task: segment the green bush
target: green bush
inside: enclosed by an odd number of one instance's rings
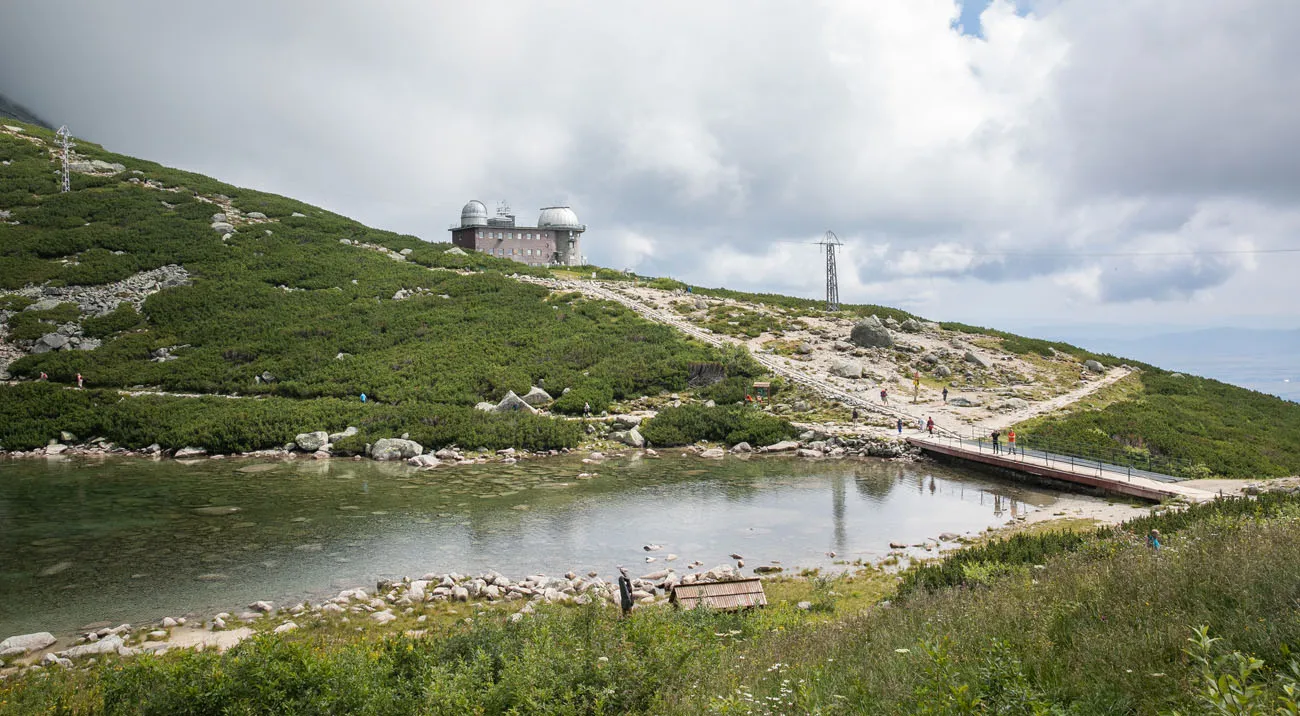
[[[720,405],[710,408],[696,404],[661,410],[654,418],[644,424],[641,431],[647,441],[658,446],[686,445],[701,441],[719,442],[729,445],[746,442],[754,446],[769,445],[798,435],[796,429],[785,419],[769,415],[749,406]]]
[[[52,309],[46,310],[26,310],[13,314],[8,321],[9,334],[12,339],[21,340],[35,340],[46,334],[57,330],[60,324],[77,321],[80,314],[76,303],[63,303]]]
[[[582,415],[585,408],[589,406],[593,414],[598,414],[606,411],[613,400],[613,392],[608,384],[598,381],[587,381],[580,384],[558,398],[551,408],[554,412],[571,415]]]
[[[1114,403],[1100,410],[1079,411],[1035,421],[1016,427],[1028,445],[1043,444],[1058,446],[1059,450],[1131,451],[1134,455],[1133,465],[1144,467],[1142,455],[1152,456],[1152,469],[1192,477],[1205,477],[1207,473],[1232,478],[1256,478],[1285,476],[1300,473],[1300,405],[1276,397],[1243,389],[1210,379],[1176,374],[1149,367],[1140,374],[1142,392],[1135,398]]]
[[[99,338],[104,338],[114,334],[134,329],[142,325],[144,319],[131,303],[122,302],[112,312],[99,316],[89,317],[82,322],[83,334],[90,337]]]

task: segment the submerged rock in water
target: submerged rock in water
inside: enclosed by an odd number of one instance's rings
[[[234,506],[211,506],[207,507],[194,508],[193,512],[200,515],[209,516],[221,516],[233,514],[239,512],[241,508]]]

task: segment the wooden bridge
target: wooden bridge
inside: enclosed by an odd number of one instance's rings
[[[988,442],[968,440],[944,436],[908,437],[908,442],[925,452],[1032,476],[1045,480],[1066,483],[1104,492],[1158,502],[1177,497],[1192,503],[1215,498],[1211,492],[1179,484],[1176,477],[1063,454],[1019,448],[1013,453],[1004,445],[996,453]]]

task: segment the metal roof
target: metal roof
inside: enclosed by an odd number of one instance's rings
[[[702,606],[727,611],[762,606],[766,606],[767,602],[761,581],[758,577],[739,580],[683,585],[678,585],[674,588],[670,599],[680,607],[689,610]]]

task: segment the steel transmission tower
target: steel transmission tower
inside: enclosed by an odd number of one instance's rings
[[[828,230],[819,245],[823,247],[826,258],[826,302],[828,311],[838,311],[840,306],[838,290],[838,282],[835,251],[837,247],[843,245],[833,231]]]
[[[62,192],[66,193],[70,191],[70,176],[69,155],[71,147],[75,146],[71,141],[71,136],[70,131],[65,124],[56,132],[61,139],[62,177]]]

